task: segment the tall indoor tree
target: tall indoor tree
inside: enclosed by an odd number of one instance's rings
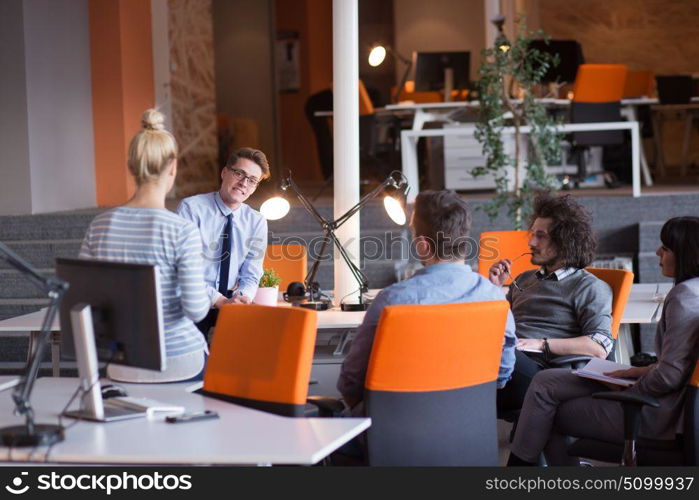
[[[493,47],[484,49],[481,56],[479,90],[480,114],[475,133],[476,139],[481,143],[486,162],[484,166],[474,169],[473,176],[493,174],[496,186],[496,194],[483,208],[492,220],[497,217],[504,205],[507,209],[516,229],[521,229],[530,211],[533,192],[539,190],[555,191],[558,186],[556,179],[546,172],[546,166],[561,160],[560,136],[557,130],[557,120],[547,112],[545,104],[535,96],[535,89],[540,85],[547,70],[558,62],[555,58],[530,46],[532,39],[545,37],[542,31],[529,32],[522,17],[516,22],[516,37],[511,43],[503,33],[504,16],[498,16],[492,21],[499,30]],[[514,154],[512,158],[506,151],[505,140],[514,131]],[[510,186],[510,170],[514,168],[514,186]],[[525,126],[530,130],[525,134],[522,130]],[[513,98],[516,89],[518,98]]]

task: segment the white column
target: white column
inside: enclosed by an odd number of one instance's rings
[[[358,27],[358,0],[333,0],[333,74],[334,146],[334,217],[339,217],[359,201],[359,150]],[[334,253],[334,285],[335,304],[349,294],[345,301],[354,301],[357,297],[358,284],[337,250]],[[360,214],[357,214],[338,230],[336,234],[355,264],[359,265]]]

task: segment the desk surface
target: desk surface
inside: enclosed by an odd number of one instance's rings
[[[47,458],[45,446],[36,450],[0,447],[0,461],[28,461],[68,463],[131,464],[238,464],[256,465],[279,464],[314,464],[369,427],[371,419],[339,418],[287,418],[251,409],[186,392],[187,383],[177,384],[122,384],[132,396],[148,397],[167,403],[182,405],[189,411],[212,410],[218,412],[220,419],[178,424],[167,424],[161,418],[150,420],[142,418],[106,423],[80,421],[74,425],[75,419],[63,419],[67,427],[65,441],[54,446]],[[42,378],[37,381],[32,398],[37,423],[56,423],[59,410],[64,407],[78,384],[78,378]],[[13,405],[9,393],[0,396],[0,413],[3,426],[23,422],[12,414]]]
[[[658,301],[659,297],[664,297],[671,287],[672,283],[633,284],[630,297],[621,322],[629,324],[637,323],[652,323],[657,321],[660,310],[659,306],[663,300]],[[362,322],[365,312],[344,312],[338,309],[333,309],[318,312],[318,329],[350,329],[357,328]],[[44,309],[35,312],[0,321],[0,331],[39,331],[45,313]],[[53,331],[61,330],[57,319],[53,326]],[[660,296],[656,297],[656,287]]]

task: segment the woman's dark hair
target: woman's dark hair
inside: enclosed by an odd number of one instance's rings
[[[530,227],[537,218],[549,218],[554,221],[548,233],[552,242],[555,246],[564,267],[584,268],[590,264],[595,256],[597,242],[592,227],[592,217],[586,209],[576,202],[571,195],[555,196],[544,193],[537,196],[534,201],[533,210],[530,221]]]
[[[678,284],[684,281],[695,277],[699,277],[699,217],[689,216],[670,218],[663,226],[661,230],[660,237],[662,244],[673,252],[675,257],[675,283]]]

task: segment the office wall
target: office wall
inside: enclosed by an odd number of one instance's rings
[[[25,52],[24,48],[22,0],[5,0],[0,3],[0,67],[3,71],[3,75],[0,79],[0,160],[0,215],[31,213],[31,191],[29,161],[27,98],[25,70]]]
[[[409,58],[413,51],[446,51],[467,50],[471,51],[471,80],[476,79],[480,52],[485,46],[484,9],[483,0],[394,0],[395,32],[395,46],[400,53]],[[396,65],[396,78],[400,78],[404,65]]]
[[[590,63],[626,63],[630,69],[649,69],[659,74],[693,73],[699,71],[699,46],[696,42],[699,23],[699,2],[695,0],[585,0],[583,9],[580,2],[569,0],[539,0],[539,16],[542,28],[554,37],[577,39],[582,44],[586,61]]]
[[[233,137],[237,146],[245,145],[261,149],[266,154],[271,166],[277,167],[276,110],[274,86],[273,49],[273,18],[274,4],[272,0],[213,0],[214,59],[217,112],[226,114],[229,118],[250,120],[257,131],[258,142],[248,144],[240,144],[241,137]]]
[[[4,75],[0,79],[0,139],[2,183],[0,189],[0,214],[38,213],[95,206],[95,185],[90,76],[90,55],[87,0],[11,0],[2,3],[0,15],[0,57]]]
[[[32,212],[37,213],[95,206],[95,182],[90,73],[90,56],[87,0],[24,0],[27,90],[32,196]]]

